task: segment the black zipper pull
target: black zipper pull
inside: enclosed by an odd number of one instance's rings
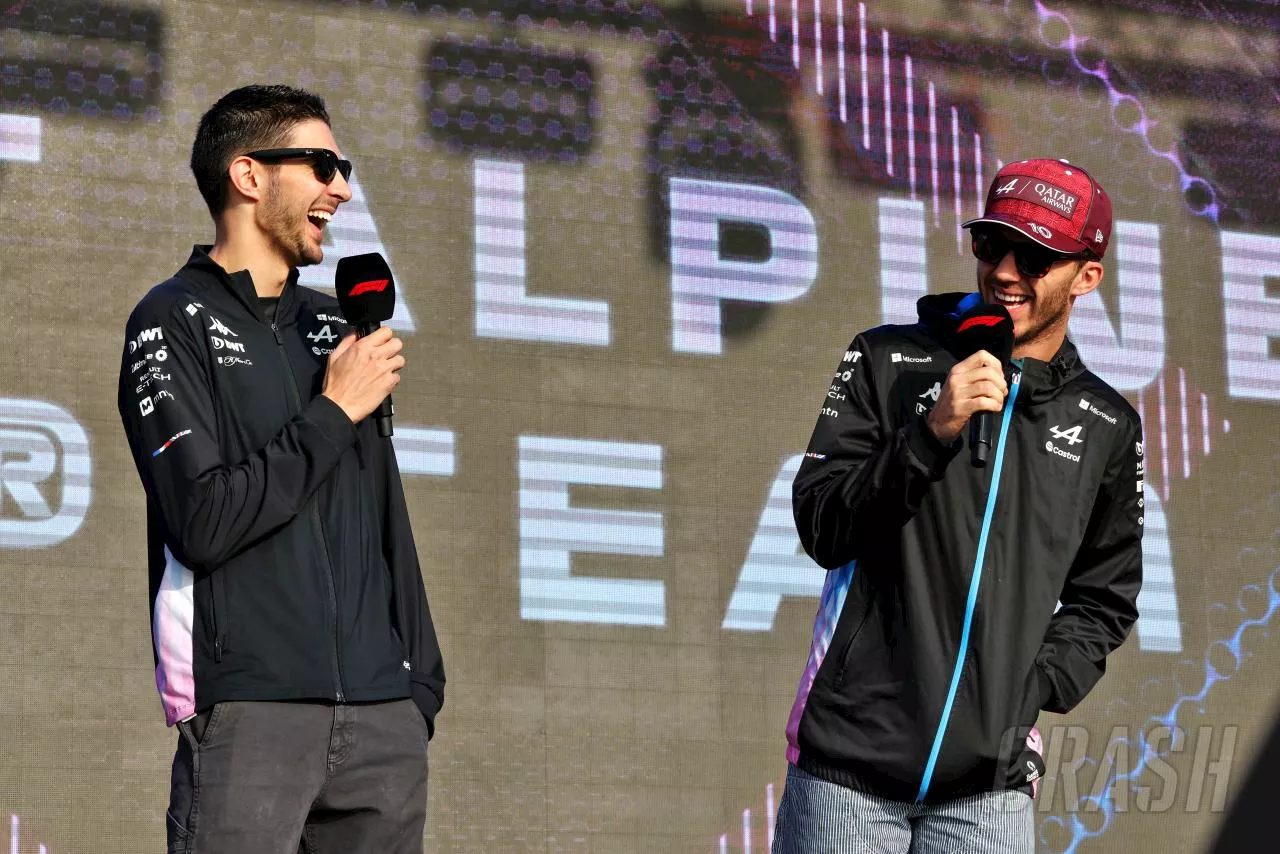
[[[221,662],[222,658],[222,641],[220,638],[215,640],[215,662]]]
[[[274,322],[272,322],[271,327],[273,334],[278,345],[283,345],[283,340],[280,334],[277,324]]]

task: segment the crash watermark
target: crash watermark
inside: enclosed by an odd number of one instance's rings
[[[1187,729],[1156,725],[1146,729],[1124,725],[1102,731],[1079,725],[1059,725],[1042,731],[1037,753],[1032,757],[1026,728],[1007,730],[1001,746],[1000,769],[1016,767],[1020,782],[1035,783],[1036,811],[1043,814],[1100,813],[1110,816],[1114,813],[1223,812],[1229,800],[1231,776],[1235,766],[1239,726],[1228,724]],[[1024,764],[1029,771],[1024,781],[1021,774]],[[1036,768],[1025,764],[1029,756]]]

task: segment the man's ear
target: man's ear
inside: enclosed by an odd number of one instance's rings
[[[1084,262],[1076,274],[1072,283],[1070,292],[1071,298],[1077,298],[1085,295],[1093,291],[1101,284],[1104,274],[1104,268],[1101,262],[1090,260]]]
[[[248,156],[241,156],[234,159],[229,166],[229,177],[232,190],[242,196],[253,201],[260,201],[264,189],[265,176],[261,170],[255,168],[258,164]]]

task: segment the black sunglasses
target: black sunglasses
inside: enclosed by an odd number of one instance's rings
[[[345,181],[349,180],[353,169],[352,164],[349,160],[339,159],[332,150],[321,148],[277,148],[248,152],[245,156],[265,162],[293,159],[303,159],[308,160],[317,179],[327,185],[334,179],[335,174],[341,173]]]
[[[1089,252],[1072,254],[1062,253],[1032,241],[1014,241],[1001,231],[976,227],[971,229],[973,254],[978,260],[991,265],[998,265],[1010,251],[1014,253],[1015,265],[1019,273],[1029,278],[1038,279],[1047,274],[1056,262],[1064,260],[1091,260],[1094,256]]]

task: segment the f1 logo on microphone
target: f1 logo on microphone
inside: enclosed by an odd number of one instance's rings
[[[73,536],[82,524],[91,501],[91,463],[88,438],[83,428],[69,412],[53,404],[35,400],[0,398],[0,508],[17,508],[16,518],[0,509],[0,548],[33,549],[53,546]]]
[[[964,320],[958,328],[956,332],[962,332],[970,328],[981,326],[995,326],[1003,322],[1004,318],[996,315],[977,315]]]
[[[390,281],[389,279],[383,279],[381,280],[372,280],[361,282],[355,285],[350,292],[349,296],[357,296],[365,293],[374,292],[381,292],[386,289]]]

